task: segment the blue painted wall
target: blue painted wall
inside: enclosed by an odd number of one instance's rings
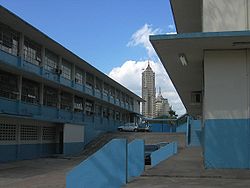
[[[185,123],[181,125],[178,125],[176,128],[176,132],[181,133],[186,133],[187,131],[187,124]]]
[[[143,173],[145,165],[144,164],[144,140],[140,139],[137,139],[128,144],[127,157],[127,181],[130,181],[136,177],[141,175]]]
[[[191,134],[189,136],[190,140],[189,138],[189,144],[187,145],[192,146],[201,146],[202,137],[200,136],[202,135],[201,130],[202,132],[201,124],[201,120],[196,120],[190,119],[189,121],[190,125],[189,128],[189,132],[187,133]]]
[[[233,120],[225,119],[205,120],[204,145],[204,149],[205,167],[208,168],[250,168],[250,130],[249,119],[231,119]]]
[[[162,147],[158,150],[155,150],[157,151],[151,153],[151,166],[153,167],[160,163],[162,161],[167,159],[177,153],[177,142],[172,142],[166,145],[167,146]]]
[[[101,188],[105,187],[114,188],[120,187],[126,183],[126,151],[127,143],[125,139],[114,139],[107,144],[101,149],[93,155],[86,160],[81,163],[69,172],[66,177],[66,187],[69,188],[91,187],[92,188]]]
[[[52,154],[56,154],[57,152],[57,144],[22,144],[18,145],[15,144],[11,145],[0,145],[0,162],[5,162],[17,160],[32,159],[33,159],[41,157],[46,157],[51,155]]]
[[[157,123],[151,123],[149,124],[150,126],[150,130],[153,132],[176,132],[176,126],[171,125],[167,124]]]

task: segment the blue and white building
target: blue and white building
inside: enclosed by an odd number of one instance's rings
[[[205,168],[250,168],[250,75],[250,0],[171,0],[171,4],[177,31],[176,35],[159,35],[151,36],[150,40],[161,60],[180,96],[186,108],[189,115],[194,119],[202,119],[202,142]]]
[[[67,155],[80,152],[86,144],[101,133],[115,130],[123,123],[136,121],[137,116],[140,112],[140,104],[143,100],[139,97],[98,70],[76,55],[23,20],[1,6],[0,7],[0,162],[15,160],[36,158],[56,154],[62,154]]]

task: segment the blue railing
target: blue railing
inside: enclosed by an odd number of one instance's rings
[[[75,112],[67,110],[59,109],[55,107],[43,106],[45,105],[27,103],[22,101],[13,100],[0,97],[0,114],[12,115],[15,116],[24,117],[28,117],[34,119],[47,121],[67,123],[78,123],[82,124],[84,123],[89,125],[98,124],[97,128],[104,131],[113,131],[117,129],[117,127],[121,125],[120,121],[116,121],[112,119],[108,119],[97,115],[87,115],[81,112]]]

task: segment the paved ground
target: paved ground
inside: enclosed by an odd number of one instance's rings
[[[97,150],[103,145],[113,138],[126,138],[130,141],[137,138],[145,139],[145,143],[149,144],[150,143],[177,141],[180,145],[180,148],[183,148],[185,144],[185,134],[177,134],[155,133],[109,133],[102,136],[90,143],[86,149],[81,155],[68,158],[45,158],[34,160],[27,160],[8,163],[0,164],[0,188],[46,188],[65,187],[65,177],[67,172]]]
[[[206,188],[211,187],[233,187],[231,188],[240,187],[250,187],[250,170],[207,170],[203,168],[202,161],[201,149],[198,147],[191,148],[186,148],[179,150],[178,154],[163,162],[153,168],[147,169],[142,176],[137,178],[125,186],[123,187],[130,188],[141,188],[139,187],[148,188],[154,187],[157,188],[163,188],[167,187],[180,188],[198,188],[202,187]]]

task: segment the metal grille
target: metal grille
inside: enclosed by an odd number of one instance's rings
[[[83,84],[83,79],[84,81],[83,76],[84,75],[82,70],[78,68],[76,68],[75,77],[75,82],[79,84]]]
[[[57,68],[59,60],[58,56],[50,51],[46,49],[45,52],[45,59],[44,64],[45,62],[44,68],[47,70],[53,71]]]
[[[62,73],[62,77],[66,78],[67,79],[71,80],[71,64],[67,62],[64,60],[63,61],[61,67]]]
[[[42,137],[43,140],[51,141],[55,141],[56,139],[56,127],[43,127],[43,129],[42,134],[43,132]]]
[[[36,126],[25,125],[21,125],[20,130],[20,140],[25,141],[23,140],[31,141],[31,140],[33,141],[38,140],[39,136],[38,138],[38,127]]]
[[[16,56],[18,55],[19,35],[19,34],[8,27],[0,23],[0,49],[6,52]]]
[[[0,141],[16,141],[16,125],[4,124],[0,124]]]
[[[27,38],[25,38],[24,43],[24,60],[25,60],[31,63],[36,65],[40,65],[41,61],[41,46],[32,41]]]

